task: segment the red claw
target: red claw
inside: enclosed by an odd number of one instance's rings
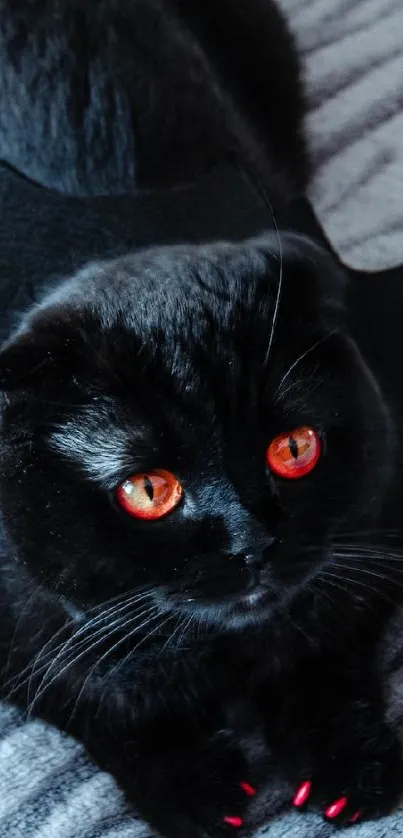
[[[324,814],[329,819],[333,819],[337,817],[344,809],[348,803],[348,799],[345,797],[341,797],[336,801],[328,807]]]
[[[256,795],[257,791],[255,787],[246,782],[242,781],[240,784],[240,788],[249,796],[251,797]]]
[[[310,796],[312,787],[311,781],[305,781],[299,788],[293,800],[293,805],[298,808],[303,806],[307,801]]]
[[[242,827],[243,823],[243,819],[241,817],[233,816],[228,816],[223,818],[223,821],[233,827],[238,828]]]
[[[362,815],[362,813],[361,811],[357,811],[350,819],[350,824],[354,824],[358,822]]]

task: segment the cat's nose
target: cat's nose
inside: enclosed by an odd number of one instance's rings
[[[269,556],[278,539],[275,530],[265,526],[246,510],[238,505],[231,509],[231,517],[226,520],[228,541],[226,552],[231,557],[248,568],[260,568],[270,560]]]

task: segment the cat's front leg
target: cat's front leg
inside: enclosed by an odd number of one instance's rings
[[[235,830],[247,829],[249,804],[256,791],[241,752],[223,730],[207,739],[180,746],[176,749],[152,754],[141,762],[136,787],[133,791],[136,803],[147,819],[169,838],[201,838],[205,836],[228,836]]]
[[[222,730],[210,735],[195,738],[188,736],[185,730],[177,738],[177,743],[159,742],[159,734],[151,728],[147,735],[142,734],[140,748],[138,741],[126,741],[116,758],[109,749],[106,760],[96,747],[91,749],[97,761],[114,775],[129,801],[140,815],[167,838],[229,838],[234,832],[249,835],[248,809],[257,790],[245,760],[230,732]]]
[[[350,663],[351,668],[345,669],[342,664],[336,662],[332,665],[316,661],[284,684],[284,700],[276,732],[272,714],[267,723],[268,735],[295,786],[294,807],[302,812],[311,807],[320,809],[326,820],[339,825],[346,825],[386,814],[394,808],[403,792],[403,769],[400,749],[396,736],[386,723],[381,686],[377,683],[374,675]]]

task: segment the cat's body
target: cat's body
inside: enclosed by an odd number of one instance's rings
[[[120,194],[139,187],[172,186],[193,180],[219,162],[247,155],[270,172],[272,192],[276,187],[288,198],[306,185],[307,157],[302,136],[302,98],[298,75],[298,64],[288,31],[276,8],[265,0],[255,0],[248,8],[242,3],[178,0],[126,0],[83,3],[61,0],[49,7],[41,0],[18,4],[3,0],[0,5],[0,46],[7,65],[0,79],[0,158],[40,183],[72,195]],[[262,153],[267,146],[271,155]]]
[[[55,288],[27,313],[0,356],[2,399],[0,498],[2,521],[0,656],[4,694],[81,738],[101,766],[111,770],[139,810],[168,837],[224,835],[243,820],[247,830],[267,819],[304,779],[312,782],[312,802],[325,808],[342,795],[349,797],[336,820],[388,811],[402,789],[400,753],[394,731],[386,725],[384,664],[378,658],[385,630],[400,601],[399,567],[366,545],[394,473],[397,432],[394,416],[347,331],[343,274],[319,246],[300,236],[274,228],[272,218],[306,183],[306,153],[301,137],[301,98],[292,43],[274,7],[263,0],[250,4],[219,2],[123,2],[87,3],[92,37],[75,3],[56,2],[54,23],[42,3],[0,4],[1,36],[11,58],[11,74],[0,74],[0,156],[29,178],[72,195],[114,194],[142,187],[172,187],[172,206],[181,184],[194,181],[218,164],[240,162],[260,179],[269,198],[267,235],[233,243],[182,244],[134,253],[105,225],[108,255],[127,254],[111,261],[93,263],[65,280],[43,259]],[[177,478],[182,493],[166,516],[151,521],[125,513],[121,492],[133,475],[143,474],[141,502],[153,506],[160,468]],[[300,479],[279,478],[271,466],[271,443],[279,440],[289,447],[291,465],[312,454],[309,469]],[[40,250],[40,225],[29,251]]]

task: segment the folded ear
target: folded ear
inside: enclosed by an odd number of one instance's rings
[[[46,374],[55,364],[56,357],[48,343],[44,341],[33,331],[27,330],[7,342],[0,350],[0,389],[9,391],[27,386],[40,376]]]
[[[347,270],[335,254],[324,248],[320,243],[314,242],[312,252],[310,255],[311,266],[318,284],[321,303],[331,318],[332,311],[336,316],[344,315],[346,311],[347,294],[350,280]]]
[[[51,381],[55,384],[65,382],[67,378],[71,379],[78,357],[79,331],[72,329],[71,315],[65,316],[63,312],[46,310],[31,317],[0,349],[0,390],[11,391]]]

